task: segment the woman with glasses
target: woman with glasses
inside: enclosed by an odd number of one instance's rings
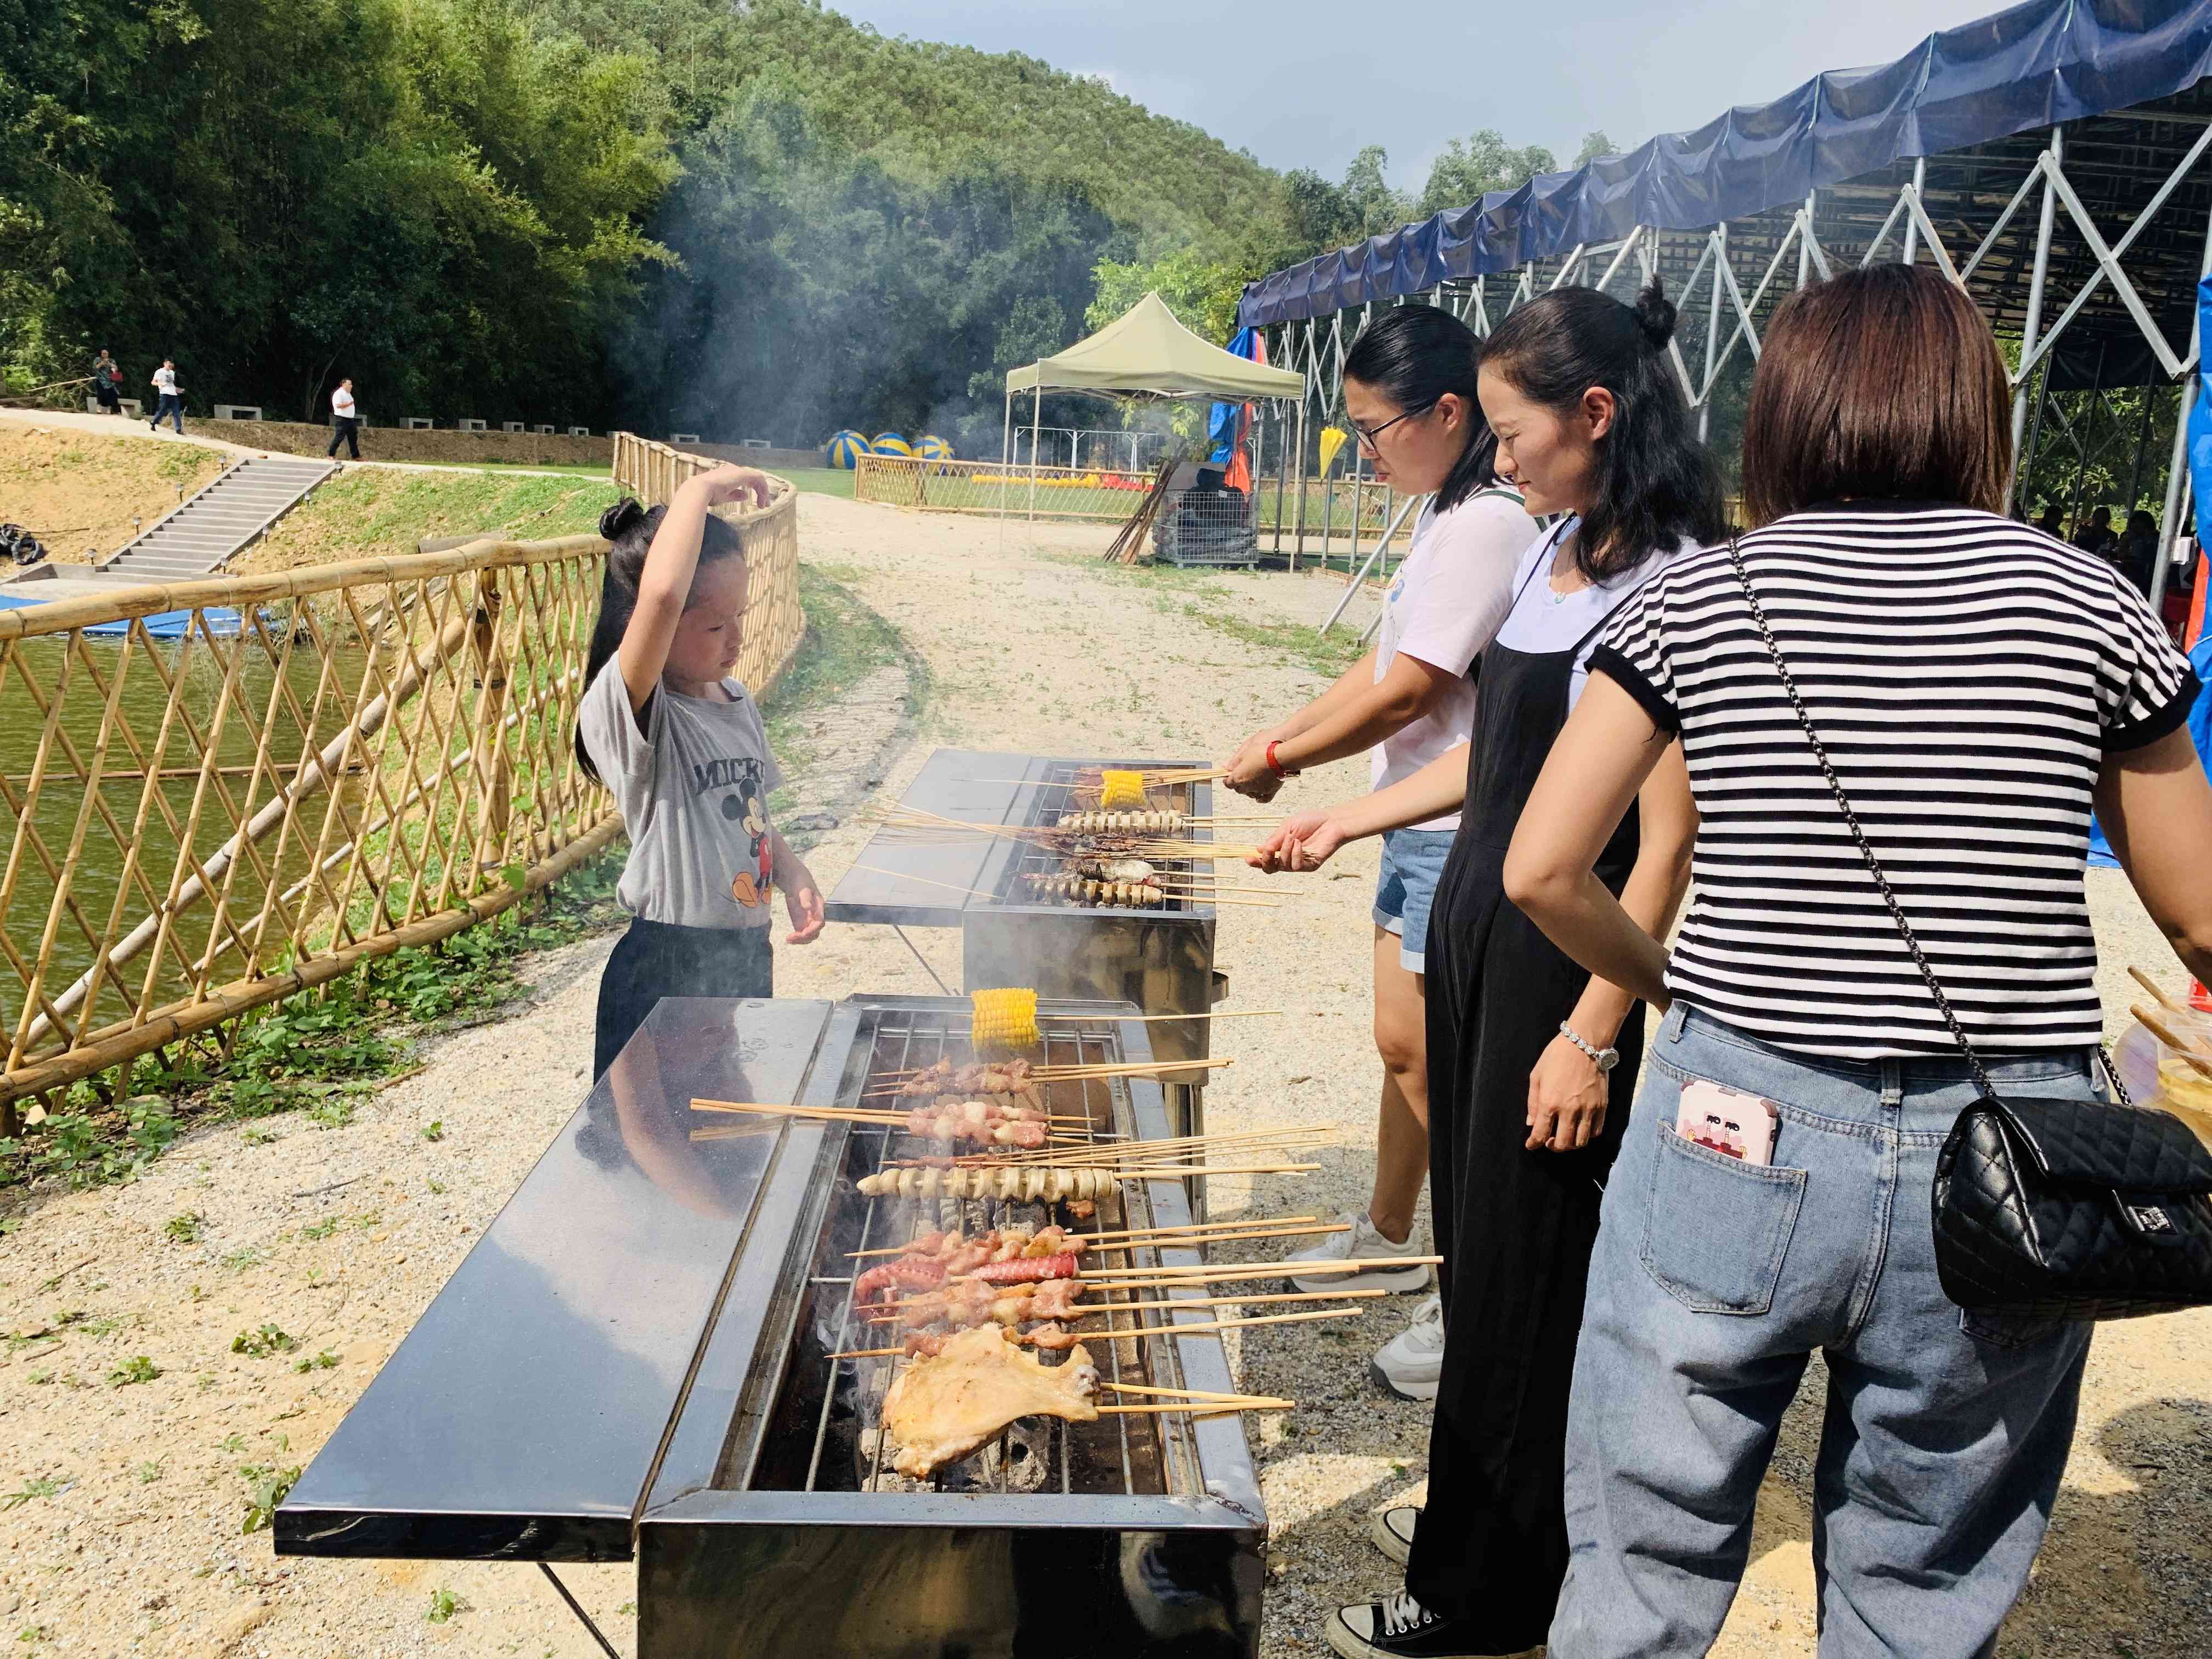
[[[1261,867],[1314,869],[1346,841],[1455,806],[1461,824],[1436,896],[1429,948],[1431,1207],[1443,1271],[1440,1364],[1425,1509],[1393,1508],[1376,1519],[1375,1543],[1407,1569],[1401,1593],[1337,1610],[1325,1634],[1346,1659],[1464,1659],[1526,1653],[1543,1642],[1569,1559],[1561,1478],[1568,1389],[1600,1201],[1626,1121],[1642,1042],[1641,1007],[1634,995],[1577,967],[1505,896],[1504,854],[1545,758],[1583,687],[1591,652],[1607,622],[1674,559],[1720,532],[1719,488],[1665,354],[1676,314],[1655,283],[1632,307],[1589,289],[1560,289],[1512,313],[1484,345],[1479,397],[1498,443],[1497,465],[1534,514],[1559,518],[1516,562],[1504,619],[1480,659],[1472,744],[1364,800],[1289,819],[1261,851]],[[1664,751],[1595,866],[1606,890],[1653,933],[1665,933],[1685,888],[1696,816],[1678,751]]]
[[[1407,494],[1430,495],[1387,599],[1377,644],[1322,695],[1279,723],[1252,734],[1228,763],[1228,786],[1264,802],[1298,770],[1368,751],[1372,787],[1387,788],[1468,739],[1476,700],[1468,670],[1506,614],[1512,565],[1536,531],[1518,495],[1495,483],[1492,440],[1476,399],[1479,341],[1466,325],[1443,308],[1412,305],[1387,310],[1363,329],[1344,362],[1345,408],[1378,479]],[[1426,1267],[1315,1273],[1312,1264],[1406,1254],[1428,1158],[1423,976],[1431,902],[1459,819],[1450,805],[1408,819],[1386,836],[1373,912],[1374,1039],[1384,1066],[1373,1187],[1369,1204],[1323,1246],[1292,1257],[1293,1283],[1310,1291],[1358,1286],[1413,1292],[1428,1286]],[[1433,1394],[1433,1357],[1413,1354],[1393,1385],[1412,1397]]]

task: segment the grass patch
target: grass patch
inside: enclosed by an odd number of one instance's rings
[[[530,953],[569,942],[623,919],[612,896],[623,857],[618,850],[602,856],[538,896],[431,947],[404,950],[366,963],[353,974],[243,1016],[226,1061],[213,1033],[179,1046],[169,1066],[142,1061],[127,1082],[118,1072],[71,1085],[62,1107],[22,1135],[0,1141],[0,1187],[51,1183],[80,1188],[133,1179],[189,1126],[208,1121],[260,1119],[301,1111],[322,1128],[341,1128],[350,1121],[357,1100],[414,1066],[415,1040],[501,1005],[520,992],[521,961]],[[106,1105],[104,1098],[132,1088],[155,1091]]]
[[[849,470],[830,468],[770,468],[775,476],[789,479],[800,492],[833,495],[847,499],[853,499],[854,473]]]
[[[808,627],[799,650],[761,705],[771,745],[787,775],[803,777],[820,759],[808,731],[809,717],[835,705],[872,672],[900,660],[905,651],[897,631],[833,575],[838,568],[811,565],[802,560],[799,567],[799,590]],[[927,683],[917,665],[912,672],[909,714],[918,714],[927,697]]]
[[[254,572],[416,553],[420,539],[484,532],[516,539],[538,540],[596,531],[599,516],[621,494],[602,469],[586,474],[541,477],[486,470],[421,472],[359,467],[317,489],[313,498],[282,520],[269,538],[235,562],[237,568]]]

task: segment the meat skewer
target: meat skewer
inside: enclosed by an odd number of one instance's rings
[[[1162,1335],[1182,1337],[1279,1323],[1336,1319],[1354,1316],[1358,1310],[1322,1310],[1178,1325],[1171,1324],[1097,1333],[1087,1340],[1117,1341],[1136,1337]],[[831,1359],[894,1357],[911,1352],[927,1353],[937,1351],[930,1344],[942,1345],[953,1338],[917,1332],[909,1333],[906,1341],[914,1345],[842,1352],[827,1356]],[[1049,1325],[1008,1336],[1006,1340],[1045,1347],[1069,1346],[1079,1340],[1057,1325]]]

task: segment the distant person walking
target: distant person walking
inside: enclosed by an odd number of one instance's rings
[[[122,413],[119,389],[121,376],[119,368],[106,349],[102,347],[92,366],[91,375],[96,397],[104,413],[118,415]]]
[[[361,459],[358,435],[361,424],[349,378],[342,381],[331,397],[333,434],[325,454],[334,458],[342,441],[348,447],[349,459],[357,461]]]
[[[2072,544],[2081,550],[2111,562],[2114,556],[2118,540],[2111,528],[2112,514],[2109,507],[2099,506],[2094,509],[2086,525],[2078,526]]]
[[[163,418],[172,419],[178,435],[183,435],[180,397],[173,359],[166,358],[151,376],[150,383],[159,396],[155,413],[149,421],[149,430],[157,430]]]

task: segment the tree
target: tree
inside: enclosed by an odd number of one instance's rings
[[[1489,191],[1516,189],[1536,174],[1556,170],[1557,163],[1551,152],[1539,144],[1515,149],[1496,130],[1484,129],[1473,133],[1466,141],[1452,138],[1433,164],[1418,209],[1423,216],[1472,204]]]
[[[1595,130],[1585,136],[1571,165],[1577,169],[1593,161],[1620,153],[1602,130]]]

